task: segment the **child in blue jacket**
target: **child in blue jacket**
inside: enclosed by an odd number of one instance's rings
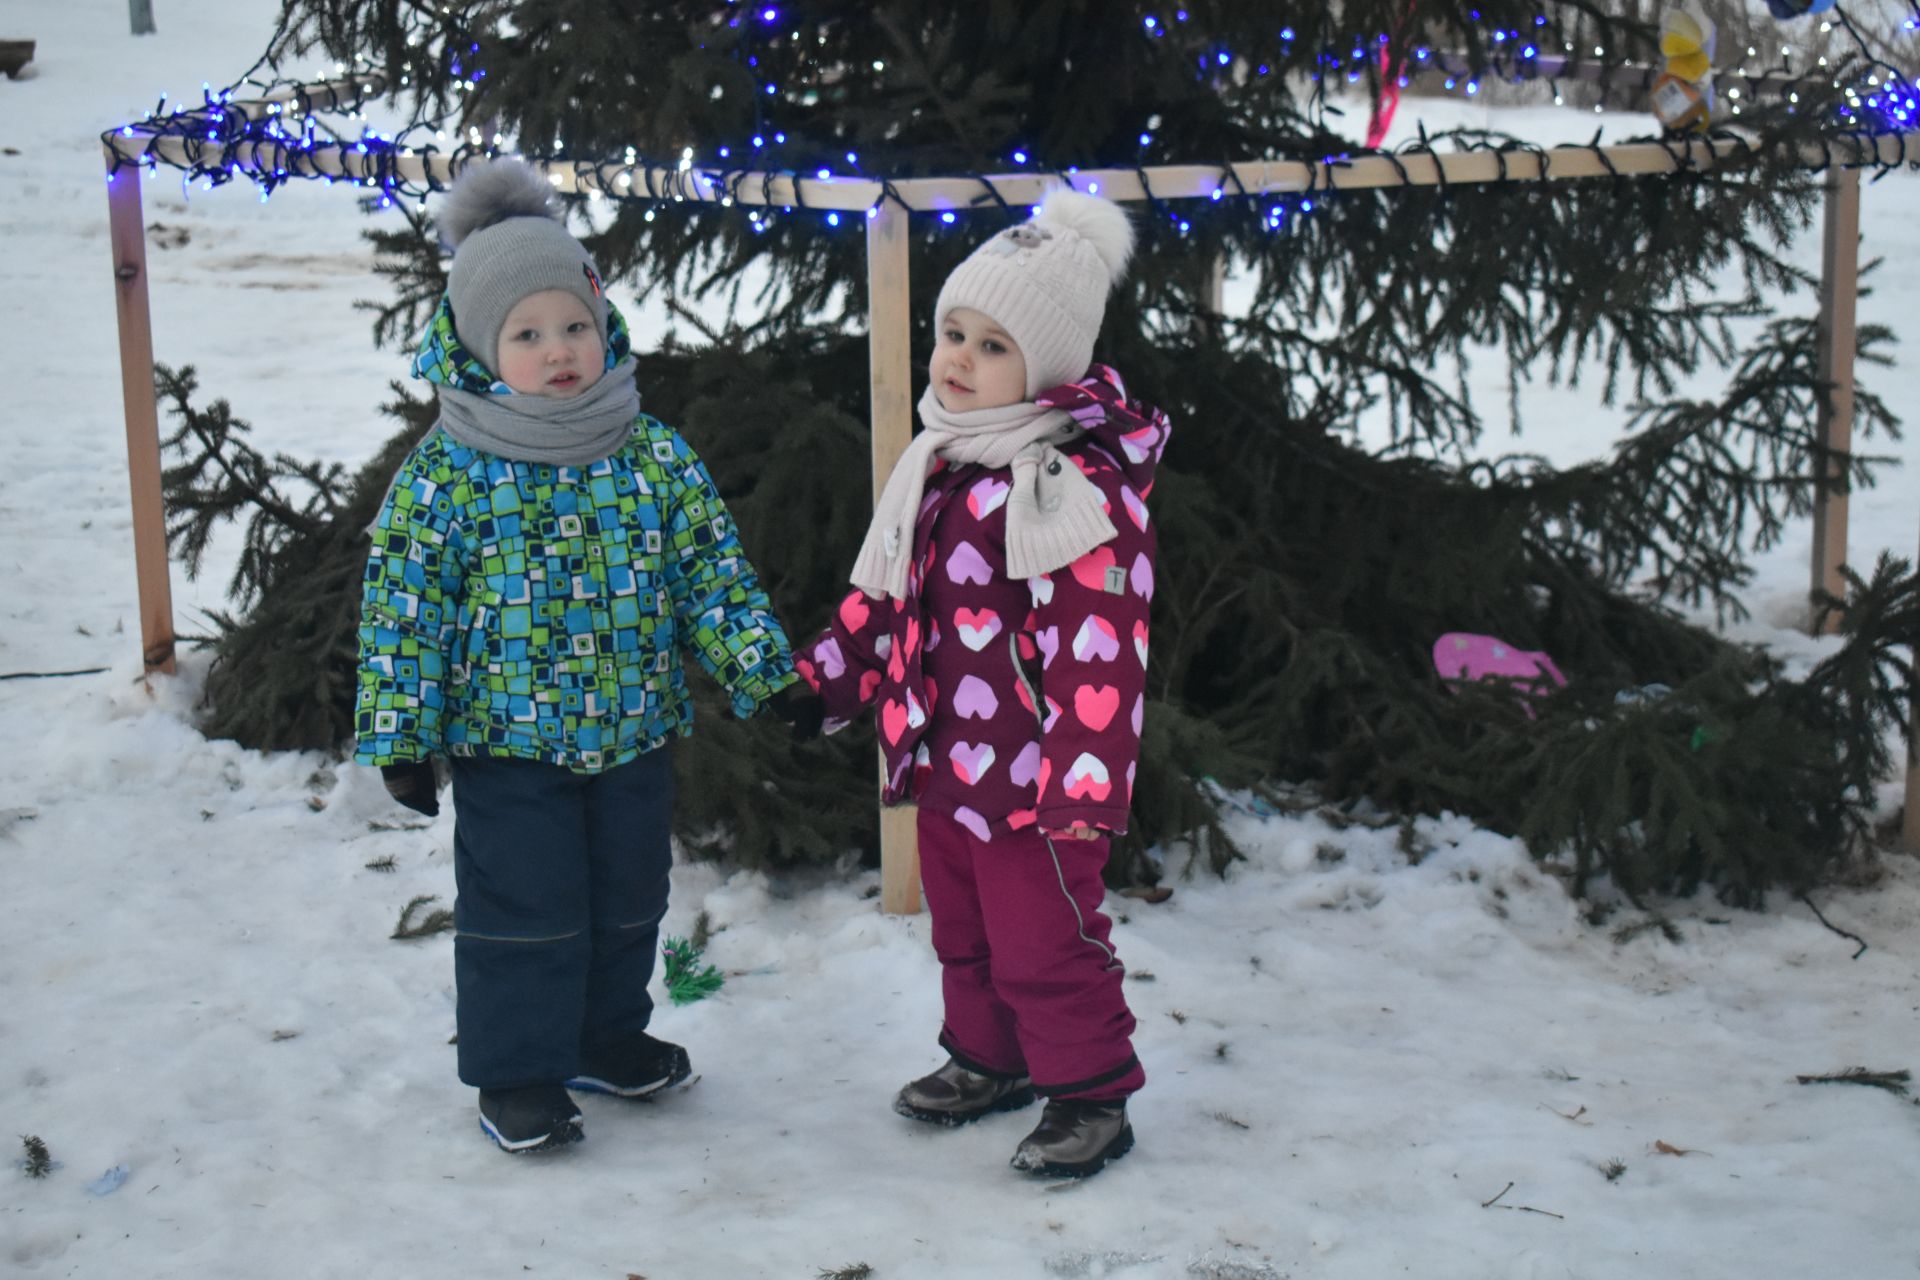
[[[692,715],[679,654],[684,647],[729,690],[738,716],[767,705],[792,718],[790,647],[703,464],[673,429],[640,412],[628,333],[585,250],[552,212],[548,182],[519,161],[471,167],[452,188],[440,224],[455,252],[447,290],[415,358],[414,373],[437,386],[442,419],[403,462],[375,524],[363,589],[355,760],[379,767],[394,798],[425,815],[438,813],[433,755],[449,758],[455,811],[455,955],[459,1078],[478,1089],[482,1129],[510,1153],[562,1146],[583,1136],[569,1087],[638,1098],[689,1077],[686,1050],[647,1034],[653,1006],[647,991],[669,888],[673,738],[690,732]]]

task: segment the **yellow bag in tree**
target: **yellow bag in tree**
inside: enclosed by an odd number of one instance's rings
[[[1667,62],[1664,70],[1651,86],[1652,110],[1661,123],[1670,130],[1703,130],[1708,124],[1713,106],[1712,69],[1715,29],[1711,21],[1693,10],[1670,10],[1662,17],[1660,49]]]
[[[1714,43],[1714,26],[1706,17],[1683,10],[1671,10],[1663,16],[1659,49],[1666,60],[1666,71],[1680,78],[1698,83],[1710,74]]]

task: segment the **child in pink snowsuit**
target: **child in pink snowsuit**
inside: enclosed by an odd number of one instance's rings
[[[943,978],[945,1067],[902,1088],[894,1109],[916,1119],[954,1125],[1047,1096],[1044,1118],[1013,1155],[1014,1166],[1034,1173],[1081,1176],[1132,1147],[1124,1100],[1145,1082],[1129,1038],[1135,1026],[1101,906],[1109,838],[1126,832],[1142,722],[1155,545],[1145,501],[1169,428],[1164,414],[1129,400],[1119,374],[1090,360],[1109,289],[1122,275],[1133,238],[1126,216],[1110,202],[1065,190],[1048,197],[1036,219],[992,238],[950,275],[938,299],[930,386],[918,405],[923,429],[890,476],[851,577],[854,585],[821,635],[796,655],[796,667],[821,696],[829,732],[874,704],[887,770],[885,802],[917,801],[921,871]]]

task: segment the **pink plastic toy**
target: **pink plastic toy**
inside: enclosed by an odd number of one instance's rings
[[[1547,693],[1553,688],[1566,686],[1567,680],[1545,652],[1519,650],[1494,637],[1469,633],[1446,633],[1436,640],[1433,651],[1434,666],[1442,678],[1451,681],[1477,681],[1491,677],[1508,679],[1523,687],[1531,684],[1531,692]]]

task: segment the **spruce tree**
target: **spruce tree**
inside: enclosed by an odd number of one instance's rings
[[[1897,560],[1858,576],[1844,610],[1847,646],[1803,679],[1687,620],[1686,609],[1738,615],[1751,557],[1812,504],[1819,403],[1809,282],[1782,254],[1816,212],[1821,179],[1795,157],[1845,124],[1842,93],[1822,74],[1785,95],[1749,97],[1721,163],[1660,177],[1147,202],[1131,278],[1112,302],[1098,354],[1177,423],[1154,504],[1162,545],[1135,832],[1112,865],[1116,879],[1151,878],[1148,846],[1190,836],[1217,867],[1236,854],[1219,821],[1219,788],[1302,782],[1330,802],[1468,814],[1633,894],[1708,886],[1756,906],[1770,886],[1806,887],[1860,845],[1912,676],[1904,649],[1920,631],[1914,576]],[[523,153],[584,163],[625,156],[711,168],[913,176],[1357,155],[1355,102],[1380,89],[1382,61],[1442,48],[1509,80],[1528,78],[1520,45],[1658,63],[1655,26],[1593,4],[1425,3],[1111,5],[1093,0],[617,5],[570,0],[288,0],[274,49],[367,58],[422,127],[410,140],[501,134]],[[702,452],[796,640],[825,620],[865,526],[869,492],[864,240],[855,217],[835,227],[817,210],[727,208],[663,199],[617,200],[578,221],[604,271],[630,288],[726,311],[721,328],[691,320],[639,362],[644,403]],[[349,732],[346,686],[257,669],[293,633],[338,658],[353,606],[350,535],[432,408],[401,395],[402,430],[342,499],[243,564],[245,617],[227,621],[211,693],[215,729],[262,746],[336,746]],[[735,722],[703,691],[700,729],[682,751],[681,835],[753,866],[829,860],[874,845],[872,736],[862,729],[798,750],[776,725]],[[1621,416],[1612,457],[1559,471],[1525,455],[1475,461],[1487,424],[1459,369],[1489,347],[1509,361],[1515,379],[1579,384]],[[1444,631],[1481,631],[1553,656],[1572,684],[1549,697],[1444,685],[1428,655]],[[1024,216],[982,183],[980,207],[955,220],[913,218],[914,350],[930,347],[932,298],[948,271],[987,234]],[[397,296],[376,306],[376,340],[405,342],[437,295],[440,265],[426,218],[381,239]],[[1216,313],[1211,284],[1221,261],[1255,284],[1243,314]],[[1525,151],[1525,140],[1479,131],[1425,139],[1421,147]],[[1856,431],[1895,431],[1896,416],[1861,387]],[[1391,424],[1384,448],[1357,443],[1362,414]],[[1702,400],[1675,388],[1716,369],[1725,386]],[[1884,360],[1890,333],[1862,330],[1862,363]],[[1871,460],[1851,457],[1850,483],[1871,482]]]

